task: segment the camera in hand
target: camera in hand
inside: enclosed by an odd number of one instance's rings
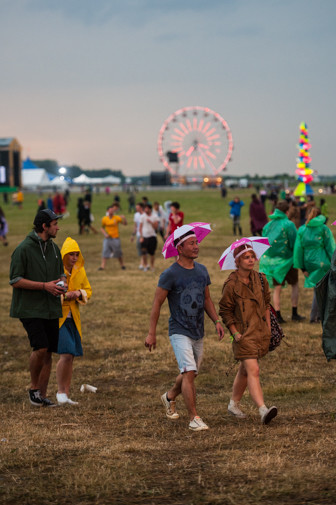
[[[65,291],[65,284],[63,280],[62,280],[58,282],[57,281],[56,286],[57,286],[64,289]]]

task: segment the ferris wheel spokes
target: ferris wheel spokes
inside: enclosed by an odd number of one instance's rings
[[[207,108],[196,106],[181,109],[172,114],[163,124],[159,132],[158,147],[160,159],[166,168],[173,174],[178,170],[182,176],[182,170],[186,173],[190,172],[194,174],[198,172],[204,175],[204,171],[208,169],[214,176],[224,169],[231,157],[233,147],[232,136],[229,127],[223,118],[217,113]]]

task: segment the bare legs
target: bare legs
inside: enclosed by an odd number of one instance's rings
[[[246,388],[247,387],[252,398],[258,408],[264,405],[264,400],[259,377],[259,367],[257,359],[247,359],[242,361],[241,362],[237,374],[234,381],[232,395],[232,400],[238,403],[241,399]]]
[[[297,283],[294,285],[292,285],[292,289],[291,298],[292,307],[297,307],[298,303],[299,293],[299,284]]]
[[[174,401],[177,396],[182,393],[183,398],[187,408],[190,420],[193,420],[196,415],[197,417],[196,406],[196,392],[195,387],[194,380],[196,376],[194,371],[189,371],[184,373],[177,376],[174,386],[167,392],[168,399]]]
[[[100,269],[105,269],[106,265],[107,258],[102,257],[101,265]],[[122,256],[118,258],[118,260],[122,269],[124,266],[123,258]]]
[[[68,397],[70,388],[72,376],[74,355],[68,354],[61,354],[58,362],[56,366],[56,376],[58,387],[58,393],[65,393]]]
[[[281,285],[277,285],[274,287],[273,296],[273,302],[274,308],[276,311],[280,311],[280,299],[281,289]]]
[[[144,270],[146,270],[148,266],[148,256],[147,254],[143,254],[142,257],[142,263]],[[151,269],[153,270],[154,268],[155,259],[155,255],[149,255],[149,260]]]
[[[52,362],[52,354],[46,350],[48,348],[38,349],[39,350],[32,351],[29,364],[30,368],[31,380],[31,389],[39,389],[41,393],[42,398],[46,398],[47,389],[51,370]]]
[[[273,296],[273,302],[274,308],[276,311],[280,311],[280,297],[282,285],[278,285],[274,287]],[[297,283],[294,285],[292,285],[291,298],[292,307],[296,308],[298,304],[299,290],[299,284]]]

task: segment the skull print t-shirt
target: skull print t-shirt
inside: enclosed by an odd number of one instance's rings
[[[211,282],[208,272],[205,266],[195,262],[193,270],[184,268],[177,263],[172,265],[162,273],[159,279],[158,286],[163,289],[168,290],[168,300],[170,312],[169,325],[169,335],[178,334],[184,335],[196,340],[201,339],[204,335],[204,311],[205,289]]]

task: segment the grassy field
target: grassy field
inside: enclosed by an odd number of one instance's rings
[[[248,415],[247,419],[239,420],[229,417],[226,410],[235,371],[228,331],[223,342],[218,342],[212,322],[206,320],[205,355],[202,369],[197,381],[198,411],[211,428],[208,432],[193,433],[188,430],[188,419],[182,398],[176,403],[181,417],[176,423],[166,419],[159,397],[171,384],[178,371],[168,337],[168,306],[164,304],[158,327],[158,347],[150,354],[144,346],[154,292],[160,272],[172,263],[164,260],[158,250],[155,273],[139,271],[135,245],[130,240],[133,225],[125,194],[121,194],[122,208],[130,223],[120,231],[127,270],[121,271],[117,260],[110,259],[105,272],[98,272],[103,235],[78,235],[76,216],[77,195],[73,194],[69,207],[70,217],[63,220],[56,242],[60,246],[68,235],[78,240],[86,262],[86,270],[93,289],[92,300],[82,311],[84,358],[75,360],[71,397],[80,402],[78,406],[41,410],[29,405],[27,391],[29,384],[28,359],[31,350],[20,321],[9,318],[11,290],[7,280],[11,252],[30,230],[37,206],[37,195],[26,195],[23,211],[9,205],[4,207],[10,228],[8,248],[0,246],[0,291],[1,295],[0,340],[1,385],[0,392],[0,503],[13,504],[195,504],[265,504],[334,504],[336,499],[335,389],[336,385],[335,362],[327,363],[321,349],[321,327],[307,323],[290,323],[290,288],[284,288],[282,296],[282,314],[288,321],[284,328],[289,346],[283,345],[261,361],[261,377],[266,403],[278,405],[279,416],[268,426],[261,426],[258,413],[247,393],[241,403]],[[201,243],[199,261],[207,266],[212,280],[211,295],[217,307],[223,283],[229,272],[220,272],[217,262],[222,252],[233,241],[228,201],[236,193],[230,192],[224,201],[217,190],[195,192],[147,192],[151,201],[179,200],[187,222],[202,220],[211,222],[214,231]],[[101,194],[93,197],[93,211],[97,228],[111,198]],[[312,291],[303,289],[303,277],[301,273],[299,311],[309,319]],[[239,194],[246,204],[243,210],[243,234],[249,237],[248,210],[251,190],[240,190]],[[49,387],[49,395],[54,401],[56,392],[55,357]],[[336,216],[336,197],[327,196],[332,223]],[[80,393],[79,388],[84,382],[98,387],[97,393]]]

